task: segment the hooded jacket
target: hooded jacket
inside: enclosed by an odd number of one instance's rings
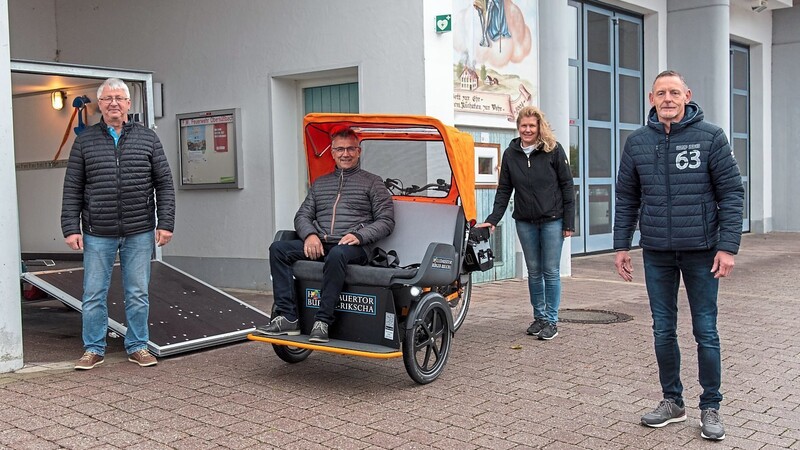
[[[566,155],[560,143],[550,152],[546,152],[540,148],[535,149],[528,157],[521,147],[521,140],[519,137],[512,140],[503,155],[498,185],[492,212],[485,221],[496,226],[504,215],[513,191],[515,204],[512,217],[516,220],[538,223],[542,223],[563,218],[563,230],[574,231],[574,207],[573,180]]]
[[[629,250],[637,222],[641,231],[640,245],[643,249],[670,251],[709,250],[715,248],[733,254],[738,253],[741,238],[744,190],[738,166],[724,131],[720,128],[704,121],[703,111],[695,102],[689,102],[685,108],[685,114],[681,122],[671,124],[668,135],[659,120],[654,107],[650,111],[647,125],[633,132],[627,139],[622,155],[617,179],[614,236],[614,249]]]
[[[359,239],[361,245],[366,247],[369,255],[370,245],[389,235],[394,229],[394,211],[392,198],[381,178],[356,166],[343,170],[337,167],[333,172],[319,177],[311,187],[308,194],[295,216],[294,221],[295,229],[300,239],[305,240],[310,234],[316,234],[324,244],[335,244],[346,234],[351,233]]]
[[[93,236],[110,237],[122,237],[158,229],[174,231],[175,195],[170,169],[160,141],[154,131],[135,123],[125,123],[117,144],[109,133],[106,123],[102,120],[77,136],[71,149],[64,181],[62,202],[61,225],[64,237],[82,232]]]

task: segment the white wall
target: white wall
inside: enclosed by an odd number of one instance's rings
[[[730,129],[730,101],[729,62],[730,34],[729,5],[722,1],[692,0],[668,0],[667,53],[668,67],[682,73],[693,93],[693,98],[700,106],[704,113],[705,120],[723,128],[728,136]],[[702,41],[702,51],[691,51]]]
[[[177,182],[178,177],[176,113],[240,107],[242,111],[242,140],[245,189],[241,190],[178,191],[176,230],[172,243],[163,249],[164,260],[185,264],[193,274],[221,286],[269,288],[266,272],[267,248],[275,231],[273,173],[284,169],[272,166],[272,151],[295,154],[300,130],[298,112],[287,105],[291,118],[270,116],[283,114],[280,104],[271,107],[270,86],[273,74],[293,80],[313,76],[315,72],[340,67],[358,67],[361,112],[426,113],[423,55],[422,6],[417,2],[358,0],[310,0],[299,2],[244,0],[221,2],[210,0],[148,0],[133,2],[119,0],[55,1],[55,23],[40,19],[48,14],[28,14],[27,0],[12,0],[16,12],[11,28],[13,58],[26,59],[47,58],[47,42],[20,42],[20,38],[58,30],[57,42],[61,62],[152,70],[155,81],[164,83],[164,118],[155,122]],[[271,142],[282,142],[289,146],[274,149]],[[273,128],[272,123],[281,123],[282,129]]]
[[[57,42],[57,28],[56,23],[55,0],[12,0],[7,2],[11,36],[10,42],[10,52],[12,58],[53,62],[58,61]]]
[[[5,149],[0,154],[0,204],[5,209],[0,216],[0,228],[5,234],[0,241],[0,311],[0,374],[16,370],[23,366],[23,348],[21,312],[19,243],[15,238],[18,232],[17,212],[15,208],[17,194],[15,186],[13,156],[9,149],[13,146],[12,109],[8,37],[9,25],[6,0],[0,0],[0,149]]]
[[[800,174],[800,160],[797,148],[800,141],[800,107],[800,93],[797,82],[800,69],[800,4],[790,9],[773,11],[773,26],[772,107],[771,111],[773,137],[772,141],[774,174],[771,186],[775,206],[774,213],[774,229],[778,231],[800,231],[800,203],[797,199],[798,174]]]
[[[444,123],[450,125],[454,125],[454,110],[452,103],[454,89],[452,75],[453,32],[437,33],[434,25],[436,15],[452,14],[454,10],[452,0],[423,0],[423,10],[420,19],[423,27],[422,31],[424,36],[424,75],[426,104],[425,109],[425,114],[435,117]]]

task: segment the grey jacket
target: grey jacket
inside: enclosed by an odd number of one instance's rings
[[[323,243],[336,243],[345,235],[352,232],[369,253],[371,244],[389,235],[394,229],[394,213],[392,197],[380,177],[357,167],[344,170],[337,168],[332,173],[324,175],[316,180],[294,218],[295,230],[302,241],[312,234],[318,235]]]

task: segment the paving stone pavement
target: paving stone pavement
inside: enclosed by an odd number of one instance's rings
[[[800,449],[800,333],[796,324],[800,311],[800,233],[746,234],[733,276],[721,281],[719,325],[723,349],[723,413],[728,438],[715,444],[700,439],[696,354],[684,295],[681,301],[679,332],[683,360],[682,377],[686,390],[688,421],[654,430],[639,425],[639,416],[653,408],[661,396],[652,347],[651,326],[639,251],[634,251],[635,282],[625,284],[616,276],[611,253],[573,258],[573,277],[563,279],[562,308],[593,308],[632,315],[632,321],[610,324],[560,323],[558,338],[541,342],[524,334],[531,316],[525,280],[513,280],[476,285],[467,320],[455,337],[444,374],[430,385],[418,386],[407,375],[400,359],[379,360],[314,353],[304,363],[288,365],[276,357],[267,343],[245,342],[162,359],[157,367],[141,368],[126,361],[123,353],[110,353],[105,364],[85,373],[70,370],[77,354],[64,355],[68,361],[27,366],[18,373],[0,374],[0,448],[27,449],[70,448],[198,449],[213,448],[369,448],[506,449],[510,448],[669,449]]]

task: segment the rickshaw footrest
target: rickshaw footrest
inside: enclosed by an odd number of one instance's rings
[[[250,340],[266,342],[275,345],[282,345],[340,354],[384,359],[402,357],[402,352],[400,348],[396,348],[380,345],[334,339],[330,339],[329,343],[318,343],[309,341],[309,335],[305,334],[294,336],[267,336],[250,334],[246,337]]]

